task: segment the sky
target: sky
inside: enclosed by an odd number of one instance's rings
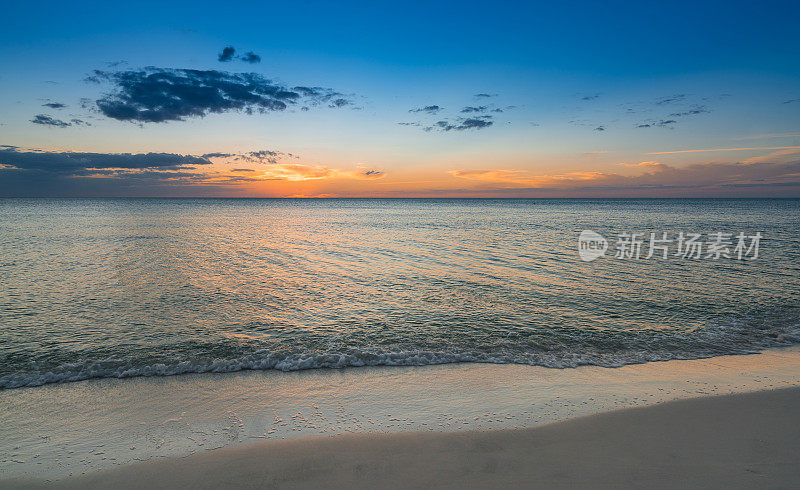
[[[800,4],[796,2],[502,2],[438,1],[367,4],[363,2],[137,2],[128,4],[6,1],[0,42],[0,196],[163,197],[800,197],[800,39],[796,30]]]

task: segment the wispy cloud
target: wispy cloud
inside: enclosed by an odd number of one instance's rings
[[[666,105],[684,101],[688,94],[673,94],[675,95],[666,96],[656,99],[655,104],[658,105]]]
[[[487,110],[487,106],[468,106],[463,108],[460,112],[463,113],[477,113],[484,112]]]
[[[256,63],[260,63],[261,61],[261,57],[251,51],[240,57],[241,60],[245,62],[253,64]]]
[[[800,162],[779,163],[757,162],[751,164],[733,163],[701,163],[679,168],[653,161],[645,161],[634,164],[623,164],[624,166],[637,168],[643,171],[637,175],[624,175],[613,172],[568,172],[553,174],[533,175],[524,170],[501,169],[455,170],[450,172],[454,177],[476,182],[474,189],[486,191],[524,189],[534,190],[557,189],[568,191],[661,191],[673,189],[716,190],[733,189],[743,187],[800,187]]]
[[[53,127],[62,128],[73,126],[90,126],[91,124],[82,120],[73,118],[68,122],[43,114],[39,114],[29,121],[35,124]]]
[[[748,136],[739,137],[731,138],[734,140],[742,140],[765,139],[771,139],[791,137],[800,137],[800,133],[783,133],[779,134],[764,134]]]
[[[460,131],[478,129],[483,129],[493,125],[492,116],[487,115],[473,118],[460,118],[453,122],[446,120],[438,121],[431,126],[424,128],[427,131],[437,130],[446,132],[451,131]]]
[[[35,124],[43,125],[62,128],[70,126],[70,124],[66,122],[52,117],[48,115],[39,114],[29,121]]]
[[[440,112],[443,108],[438,105],[430,105],[422,107],[408,110],[411,113],[417,113],[436,114]]]
[[[637,125],[638,128],[662,127],[672,127],[670,126],[677,123],[677,120],[673,120],[662,120],[655,122],[649,123],[645,123]]]
[[[675,154],[684,153],[711,152],[741,151],[758,150],[773,150],[796,149],[800,149],[800,146],[782,146],[778,147],[756,147],[734,148],[701,149],[679,150],[643,153],[646,155]]]

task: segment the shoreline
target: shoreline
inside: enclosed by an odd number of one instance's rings
[[[640,364],[614,368],[584,367],[561,370],[522,365],[458,364],[431,366],[305,371],[289,373],[261,371],[152,378],[106,379],[19,389],[0,392],[5,411],[0,420],[0,480],[35,477],[52,480],[98,472],[127,465],[204,453],[226,447],[244,447],[259,442],[353,433],[454,432],[529,428],[622,408],[652,405],[678,399],[800,386],[800,345],[757,354]]]
[[[763,486],[794,487],[800,485],[800,409],[800,387],[728,395],[712,396],[672,401],[645,407],[628,408],[580,417],[533,428],[481,431],[341,435],[266,442],[120,467],[112,470],[57,481],[52,486],[63,488],[139,488],[143,487],[248,488],[260,486],[290,488],[326,485],[337,489],[360,484],[378,487],[487,487],[491,485],[553,487],[583,486],[602,487],[655,485],[661,487],[733,485],[738,488]],[[41,481],[21,480],[7,484],[23,486],[50,486]]]

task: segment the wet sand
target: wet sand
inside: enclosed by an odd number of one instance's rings
[[[421,432],[345,435],[269,442],[221,449],[200,454],[126,466],[107,471],[60,480],[54,486],[66,488],[221,488],[394,487],[458,487],[483,488],[503,486],[522,487],[621,487],[642,486],[671,487],[748,487],[797,488],[800,484],[800,388],[785,389],[674,401],[652,406],[611,411],[528,429],[455,432]]]

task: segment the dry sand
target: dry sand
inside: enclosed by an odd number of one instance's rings
[[[800,488],[800,388],[787,389],[668,402],[659,405],[598,414],[531,429],[443,433],[436,432],[359,435],[298,439],[227,448],[195,455],[121,467],[114,470],[56,481],[56,486],[70,488],[304,488],[413,487],[623,487],[745,487]]]

